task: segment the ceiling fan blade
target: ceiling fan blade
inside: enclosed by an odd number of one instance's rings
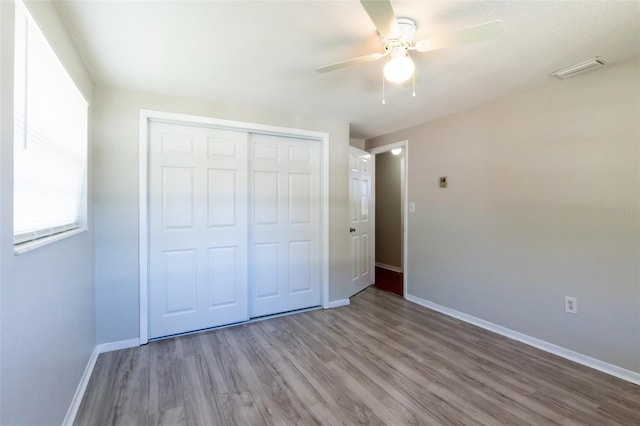
[[[414,49],[420,52],[424,52],[447,48],[468,43],[483,41],[497,38],[504,32],[504,23],[500,19],[482,24],[462,29],[443,36],[439,36],[417,42]]]
[[[379,32],[380,36],[387,38],[388,37],[395,37],[400,35],[396,17],[391,4],[389,0],[361,0],[362,5]]]
[[[315,70],[321,73],[333,71],[342,68],[357,64],[375,61],[380,59],[389,53],[374,53],[372,54],[366,55],[338,62],[324,66],[316,68]]]

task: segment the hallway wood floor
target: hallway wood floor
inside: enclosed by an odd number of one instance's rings
[[[403,273],[396,272],[383,268],[375,266],[375,282],[374,286],[378,289],[391,292],[403,297],[403,290],[404,285],[403,280]]]
[[[640,387],[628,383],[416,305],[387,292],[369,288],[352,298],[350,306],[327,310],[319,310],[183,337],[151,343],[145,346],[100,355],[76,419],[77,425],[214,425],[361,424],[554,425],[640,425]]]

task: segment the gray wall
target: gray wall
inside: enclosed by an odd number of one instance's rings
[[[361,150],[364,150],[365,148],[365,141],[364,139],[350,138],[349,142],[350,146],[352,146]]]
[[[390,151],[375,155],[375,262],[402,269],[402,233],[401,202],[402,197],[401,172],[402,155],[393,155]]]
[[[1,91],[0,120],[1,141],[0,150],[0,253],[1,313],[1,378],[0,425],[38,424],[58,424],[62,422],[95,345],[94,262],[91,198],[92,175],[89,176],[89,231],[18,256],[13,253],[13,166],[13,129],[13,3],[2,1],[0,5],[1,35],[0,87]],[[93,84],[63,26],[55,7],[49,2],[30,2],[30,9],[59,56],[89,101],[93,101]],[[93,126],[90,118],[89,131],[89,169],[91,172],[92,140],[91,134]]]
[[[639,156],[640,134],[640,61],[617,64],[564,81],[552,80],[543,88],[513,96],[461,113],[367,141],[367,149],[394,141],[409,139],[409,201],[416,201],[416,214],[409,214],[408,268],[408,293],[607,362],[640,373],[640,234]],[[578,297],[578,315],[564,313],[564,295]],[[449,188],[438,189],[438,176],[449,176]]]
[[[96,90],[96,268],[97,336],[98,343],[109,342],[139,337],[138,223],[139,147],[139,109],[160,110],[264,124],[328,132],[330,137],[330,289],[330,301],[346,298],[361,290],[351,285],[348,243],[348,159],[349,131],[347,122],[331,122],[254,109],[249,107],[138,92],[98,86]]]

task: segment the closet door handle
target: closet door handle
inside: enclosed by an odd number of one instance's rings
[[[350,227],[349,230],[350,233],[356,232],[356,228]]]

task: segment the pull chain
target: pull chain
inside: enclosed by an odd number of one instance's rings
[[[383,105],[386,104],[385,97],[385,81],[384,72],[382,75],[382,103]]]
[[[413,92],[412,94],[414,98],[416,96],[415,89],[415,70],[412,74],[413,84]]]
[[[382,78],[382,105],[386,104],[385,95],[385,78],[383,73]],[[412,74],[412,96],[416,98],[415,85],[415,70]]]

